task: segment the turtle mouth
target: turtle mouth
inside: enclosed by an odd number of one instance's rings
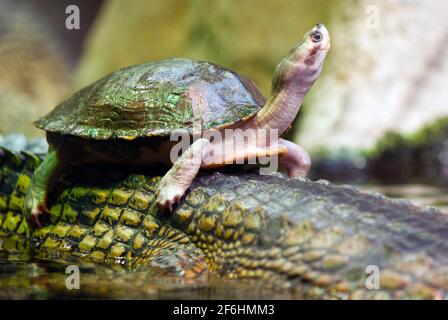
[[[326,43],[328,44],[320,45],[316,46],[310,51],[309,56],[312,57],[318,56],[319,54],[327,52],[330,48],[330,42]]]
[[[326,42],[321,42],[317,45],[313,47],[309,54],[309,58],[316,58],[316,60],[319,56],[324,55],[328,52],[331,46],[331,45],[330,41],[325,41],[325,39],[323,40]]]
[[[311,51],[310,51],[308,56],[304,61],[305,65],[309,66],[318,65],[323,61],[330,47],[330,43],[329,42],[324,44],[314,46]]]
[[[316,56],[317,53],[323,50],[319,47],[317,46],[315,47],[314,47],[310,53],[310,56]]]

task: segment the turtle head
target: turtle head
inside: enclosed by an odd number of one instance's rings
[[[294,48],[290,50],[286,56],[277,66],[273,81],[273,89],[279,89],[284,86],[291,85],[301,87],[306,93],[317,78],[322,68],[325,57],[331,46],[331,41],[329,33],[325,26],[319,23],[306,33],[300,43]]]
[[[318,77],[322,68],[326,55],[330,48],[330,35],[326,28],[323,24],[318,24],[305,34],[302,40],[295,48],[291,49],[278,65],[273,76],[272,89],[271,95],[267,102],[254,119],[257,127],[277,128],[282,133],[288,128],[295,118],[306,94],[312,86]]]

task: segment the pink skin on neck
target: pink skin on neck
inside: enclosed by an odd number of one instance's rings
[[[278,92],[269,98],[264,108],[250,121],[248,125],[255,128],[269,129],[274,128],[278,129],[279,136],[286,131],[297,115],[299,111],[307,90],[304,92],[303,88],[299,86],[291,86],[293,85],[283,88]]]
[[[273,128],[278,129],[279,136],[286,131],[296,117],[305,96],[312,86],[320,74],[325,57],[330,47],[330,38],[328,32],[323,25],[318,25],[309,32],[298,46],[290,51],[288,55],[282,60],[275,70],[271,95],[266,104],[255,117],[242,126],[246,128],[252,128],[256,129],[260,128],[269,129]],[[321,37],[321,41],[317,42],[312,40],[313,35],[317,31]]]
[[[306,94],[312,86],[320,72],[320,67],[312,77],[303,78],[303,74],[298,71],[293,69],[288,71],[292,74],[287,84],[282,84],[280,89],[276,91],[273,89],[271,96],[264,106],[255,117],[242,124],[242,129],[277,129],[279,138],[288,129],[297,116]]]

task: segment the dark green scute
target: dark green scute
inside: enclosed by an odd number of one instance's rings
[[[136,137],[169,135],[172,131],[179,128],[191,131],[194,123],[204,129],[225,127],[240,120],[245,120],[256,114],[265,103],[264,97],[250,80],[233,72],[211,63],[180,58],[173,58],[160,61],[138,65],[118,70],[76,93],[72,97],[58,105],[52,112],[35,122],[36,126],[47,131],[67,135],[72,135],[96,139],[106,139],[114,137]]]

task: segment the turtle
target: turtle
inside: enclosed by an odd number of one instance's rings
[[[271,140],[265,133],[253,139],[244,139],[242,145],[234,148],[224,148],[234,140],[236,133],[276,131],[278,137],[287,130],[296,117],[305,95],[319,76],[331,42],[329,32],[323,24],[319,23],[306,33],[301,41],[287,53],[275,69],[270,97],[266,100],[251,79],[213,63],[185,58],[173,58],[126,67],[110,74],[77,92],[34,123],[39,128],[45,130],[49,148],[48,153],[33,175],[24,203],[24,213],[39,226],[41,213],[47,212],[47,198],[69,163],[113,163],[122,166],[140,165],[157,166],[165,164],[169,169],[161,180],[155,193],[156,202],[162,211],[171,211],[184,195],[200,169],[214,168],[251,159],[259,161],[262,155],[277,156],[279,165],[285,169],[290,177],[306,176],[311,164],[310,155],[299,145],[281,138]],[[190,138],[186,144],[181,149],[179,140],[181,136]]]

